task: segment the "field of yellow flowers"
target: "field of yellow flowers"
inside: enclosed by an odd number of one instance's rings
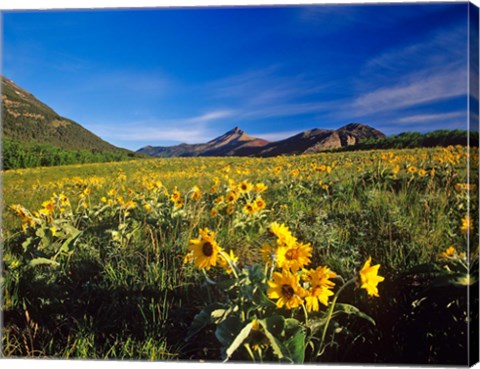
[[[3,175],[3,201],[2,350],[5,357],[59,357],[63,358],[181,360],[248,360],[256,362],[330,362],[466,364],[469,318],[467,289],[478,287],[475,271],[478,267],[478,155],[470,155],[464,146],[443,148],[334,153],[274,158],[175,158],[4,171]]]

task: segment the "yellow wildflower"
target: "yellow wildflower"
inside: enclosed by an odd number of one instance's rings
[[[203,230],[199,229],[199,238],[190,240],[189,250],[193,252],[192,256],[195,266],[200,269],[210,269],[211,266],[215,266],[217,262],[218,254],[221,250],[220,246],[216,243],[215,239],[215,233],[207,228]]]
[[[334,294],[331,290],[335,284],[329,279],[336,277],[336,274],[327,267],[325,266],[323,267],[318,267],[314,270],[307,271],[306,279],[310,284],[310,288],[308,292],[308,296],[305,297],[307,311],[319,311],[319,303],[328,306],[328,298]]]
[[[277,272],[273,273],[273,281],[268,281],[269,288],[267,294],[270,299],[278,299],[276,303],[277,308],[281,308],[285,305],[287,309],[293,309],[298,307],[303,304],[303,299],[306,295],[306,291],[299,285],[299,276],[287,270],[282,270],[282,272]]]
[[[378,275],[378,269],[379,271],[380,264],[375,265],[371,267],[371,257],[366,261],[363,267],[360,271],[361,284],[361,288],[365,289],[370,296],[374,296],[378,297],[378,291],[377,287],[378,283],[384,281],[384,277]]]
[[[461,228],[462,233],[467,234],[469,233],[473,225],[471,217],[467,215],[462,219],[462,223]]]
[[[276,253],[276,257],[277,265],[281,268],[290,269],[295,272],[302,268],[310,263],[310,259],[312,255],[312,248],[310,243],[305,244],[301,243],[297,243],[278,247]]]

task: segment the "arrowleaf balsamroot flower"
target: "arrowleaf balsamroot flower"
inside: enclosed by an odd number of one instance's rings
[[[215,233],[207,228],[199,230],[200,236],[196,239],[190,240],[189,248],[192,252],[192,256],[195,266],[200,269],[204,269],[204,268],[208,270],[211,266],[215,266],[217,262],[219,252],[222,250],[215,240]]]
[[[465,234],[469,233],[472,227],[472,221],[471,217],[467,215],[462,219],[461,232]]]
[[[292,245],[296,244],[297,239],[293,236],[288,228],[288,227],[283,224],[279,224],[275,222],[270,225],[269,229],[271,233],[275,235],[277,238],[277,242],[279,246]]]
[[[336,284],[329,279],[336,277],[336,273],[335,273],[325,266],[324,267],[320,266],[313,270],[307,270],[304,279],[309,282],[311,286],[308,292],[308,296],[305,297],[306,304],[306,308],[308,312],[313,311],[319,311],[319,302],[326,306],[328,306],[328,298],[334,294],[331,290]]]
[[[303,299],[307,293],[299,284],[299,277],[297,274],[293,274],[287,270],[282,270],[282,272],[277,272],[273,273],[273,281],[268,281],[269,288],[267,294],[270,299],[278,299],[276,304],[277,308],[281,308],[285,305],[287,309],[293,309],[298,307],[303,304]]]
[[[362,269],[360,270],[361,288],[365,289],[370,296],[379,297],[377,285],[381,282],[384,281],[384,277],[378,275],[378,271],[380,266],[380,264],[375,265],[371,267],[371,257],[365,262],[365,263]]]
[[[276,253],[276,257],[277,265],[281,268],[290,269],[295,272],[302,268],[310,263],[310,259],[312,255],[312,248],[310,243],[304,244],[299,242],[292,244],[278,247]]]
[[[439,258],[442,259],[448,259],[449,257],[453,257],[456,253],[455,247],[454,246],[450,246],[443,252],[439,254]]]
[[[225,270],[227,274],[231,274],[232,272],[231,266],[230,266],[229,262],[235,264],[238,262],[238,258],[233,252],[231,249],[229,253],[223,252],[221,254],[218,260],[218,263],[221,268]]]

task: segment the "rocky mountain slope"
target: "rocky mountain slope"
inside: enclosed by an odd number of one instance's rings
[[[161,157],[190,156],[237,156],[239,152],[249,153],[261,148],[270,143],[265,140],[252,137],[237,127],[216,138],[204,144],[183,144],[165,147],[159,147],[147,146],[137,151],[151,156]]]
[[[237,127],[236,127],[223,135],[204,144],[183,144],[166,147],[158,146],[160,147],[147,146],[138,150],[138,152],[157,157],[192,156],[255,156],[266,157],[289,154],[308,154],[317,152],[356,144],[362,139],[369,138],[377,138],[386,137],[383,133],[367,125],[356,123],[351,123],[336,130],[314,129],[305,131],[283,140],[272,142],[252,137]]]
[[[23,142],[34,142],[50,144],[64,149],[73,150],[87,150],[99,152],[122,151],[128,151],[116,147],[105,141],[77,123],[69,119],[60,116],[52,109],[40,101],[29,92],[18,86],[10,80],[2,76],[2,127],[4,137],[13,139]]]

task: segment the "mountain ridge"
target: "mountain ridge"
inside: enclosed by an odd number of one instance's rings
[[[2,96],[2,129],[4,137],[24,142],[31,142],[43,144],[49,144],[67,150],[88,150],[94,152],[122,152],[135,154],[129,150],[117,147],[109,143],[85,128],[78,123],[72,120],[61,116],[50,107],[36,98],[35,96],[9,79],[2,75],[2,82],[1,88]]]
[[[304,131],[282,140],[270,142],[266,140],[250,136],[237,126],[222,135],[203,144],[183,144],[171,146],[154,146],[150,145],[140,148],[137,152],[156,157],[197,156],[254,156],[267,157],[292,154],[310,154],[326,150],[357,144],[361,139],[386,137],[383,133],[367,125],[359,123],[350,123],[335,130],[329,130],[318,128]]]

